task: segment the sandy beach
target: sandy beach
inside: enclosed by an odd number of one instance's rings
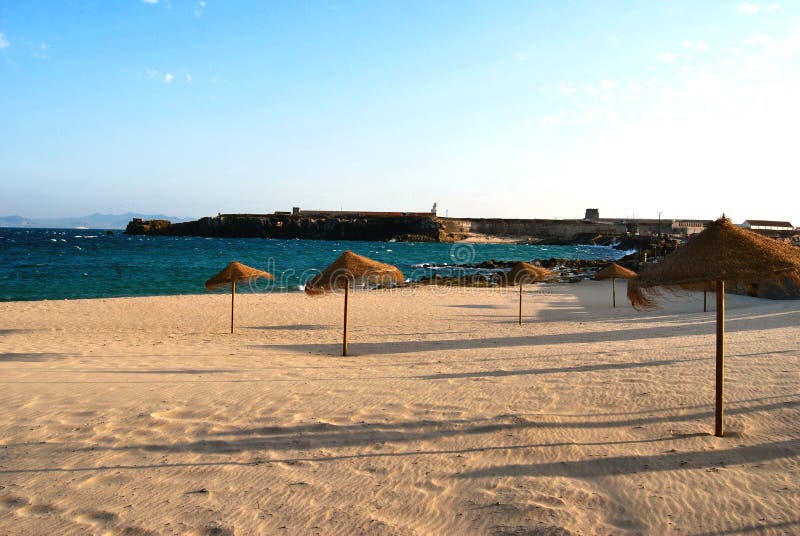
[[[726,382],[726,438],[713,438],[714,312],[702,313],[702,294],[666,297],[662,308],[642,314],[624,302],[624,284],[618,285],[618,308],[611,309],[608,281],[526,288],[524,326],[517,325],[517,290],[424,288],[355,293],[350,300],[350,357],[340,357],[342,295],[238,294],[236,334],[229,335],[230,298],[225,293],[189,296],[0,303],[0,534],[292,534],[525,534],[797,534],[800,530],[800,303],[728,295]]]

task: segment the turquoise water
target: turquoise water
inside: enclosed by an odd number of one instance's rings
[[[44,229],[22,229],[0,228],[0,301],[138,296],[204,293],[204,281],[234,260],[274,273],[275,282],[260,282],[253,288],[241,289],[262,292],[300,291],[302,284],[347,249],[400,267],[407,279],[416,280],[435,272],[445,274],[457,271],[450,266],[457,263],[476,263],[487,260],[525,260],[557,258],[617,260],[626,253],[602,246],[537,246],[533,245],[408,243],[175,237],[126,236],[115,230],[112,237],[101,230]]]

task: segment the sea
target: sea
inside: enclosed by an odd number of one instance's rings
[[[453,265],[474,264],[489,260],[506,261],[560,259],[617,260],[627,253],[607,246],[554,246],[515,244],[493,244],[338,241],[142,236],[128,236],[116,230],[0,228],[0,301],[47,300],[188,294],[205,293],[204,282],[234,260],[274,274],[275,281],[260,280],[236,289],[245,292],[299,292],[308,280],[348,249],[402,269],[407,281],[413,281],[436,274],[457,275],[482,271]]]

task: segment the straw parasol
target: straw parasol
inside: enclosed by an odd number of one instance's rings
[[[233,261],[220,272],[205,282],[205,286],[207,290],[214,290],[231,284],[231,333],[234,333],[234,303],[236,288],[236,282],[242,280],[251,280],[255,278],[262,277],[269,279],[274,279],[272,274],[247,266],[237,261]]]
[[[510,284],[519,285],[519,308],[518,321],[520,326],[522,323],[522,288],[523,284],[530,284],[538,282],[551,280],[557,277],[556,273],[541,267],[525,262],[515,263],[506,275],[506,281]]]
[[[715,284],[717,315],[716,346],[716,394],[715,435],[721,437],[723,433],[724,376],[724,296],[726,283],[755,283],[767,281],[789,281],[800,285],[800,251],[792,246],[735,226],[724,216],[710,224],[708,228],[691,240],[683,247],[661,260],[658,264],[650,265],[628,282],[628,297],[635,308],[645,308],[654,306],[653,299],[660,294],[658,287],[677,289],[695,288],[711,282]]]
[[[599,271],[595,274],[595,279],[598,280],[612,279],[612,307],[616,307],[616,291],[615,282],[617,278],[630,279],[636,276],[636,273],[615,263],[611,263]]]
[[[400,284],[404,281],[403,273],[395,266],[377,261],[348,250],[341,255],[323,271],[306,283],[305,292],[310,295],[317,295],[338,290],[344,290],[344,311],[342,355],[347,356],[347,336],[348,302],[349,288],[353,285],[370,287],[375,286],[388,286]]]

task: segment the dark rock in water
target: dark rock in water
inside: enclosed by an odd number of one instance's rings
[[[397,236],[393,238],[394,241],[399,242],[436,242],[437,240],[430,236],[418,234],[403,234]]]
[[[475,264],[471,266],[475,268],[486,269],[504,269],[509,268],[516,263],[513,261],[504,261],[488,260]]]
[[[223,214],[194,221],[173,224],[165,220],[151,220],[133,219],[128,225],[124,233],[137,235],[198,236],[205,237],[296,239],[386,241],[405,236],[413,236],[419,241],[443,241],[442,225],[433,217],[407,215],[367,216],[349,215],[327,216],[296,215],[279,213],[262,215],[244,214]]]
[[[161,234],[165,231],[172,226],[171,222],[167,220],[143,220],[140,218],[134,218],[128,224],[124,234],[135,235]]]
[[[453,286],[462,287],[489,287],[496,286],[502,282],[500,277],[496,274],[466,274],[455,276],[443,276],[439,274],[433,274],[435,275],[422,277],[416,284],[425,285]]]
[[[105,234],[107,235],[105,236],[114,236],[115,232],[111,230],[107,230]]]

